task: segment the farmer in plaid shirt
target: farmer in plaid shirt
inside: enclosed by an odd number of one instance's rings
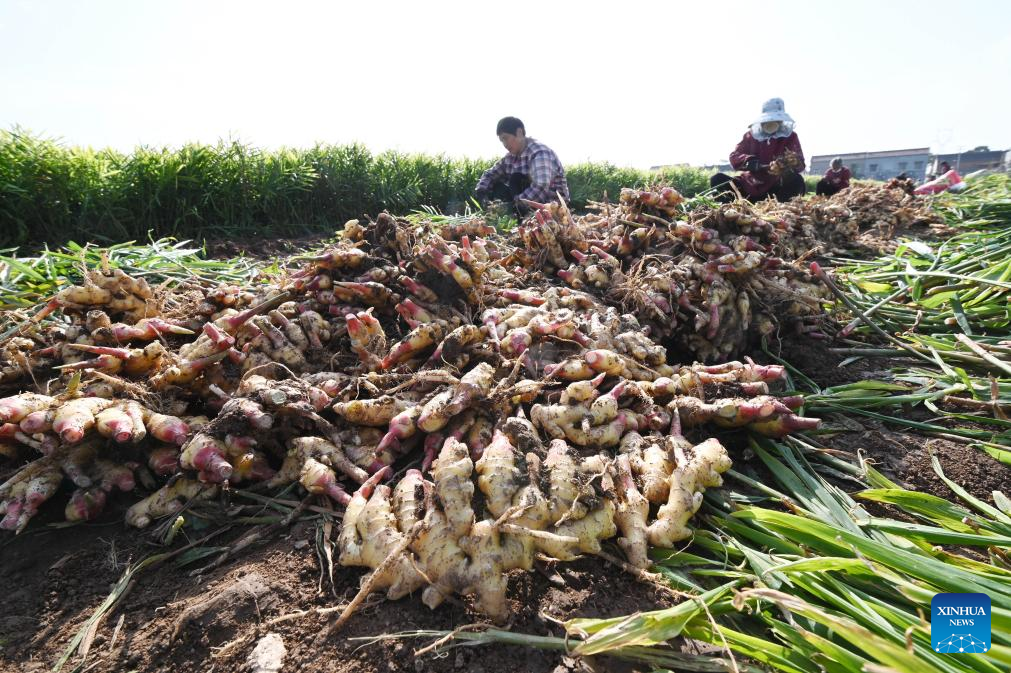
[[[499,120],[496,131],[500,140],[509,153],[483,174],[476,187],[477,200],[483,205],[492,200],[499,200],[514,204],[519,214],[525,213],[528,208],[521,200],[543,203],[555,200],[558,194],[568,202],[569,192],[563,167],[554,151],[532,138],[527,137],[522,121],[514,117],[507,117]]]

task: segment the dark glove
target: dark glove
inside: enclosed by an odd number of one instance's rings
[[[534,209],[518,198],[513,202],[513,206],[512,210],[520,221],[526,218]]]
[[[759,170],[761,165],[757,158],[752,158],[747,161],[745,165],[745,169],[750,172],[754,172]]]
[[[479,190],[475,192],[475,198],[482,208],[486,207],[490,199],[490,191],[486,190]]]

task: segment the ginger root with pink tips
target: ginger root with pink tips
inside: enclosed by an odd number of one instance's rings
[[[329,248],[320,255],[307,258],[315,269],[338,270],[352,270],[361,267],[368,258],[367,253],[357,247],[343,246]]]
[[[72,446],[59,446],[51,454],[36,459],[24,466],[0,486],[0,528],[21,532],[44,503],[56,494],[66,478],[81,489],[90,489],[132,491],[135,484],[133,470],[137,464],[130,462],[122,464],[100,457],[104,440],[96,439]],[[80,514],[79,519],[89,512],[97,514],[104,500],[98,495],[85,499],[82,493],[67,511],[72,514]]]
[[[645,568],[649,566],[647,536],[647,521],[649,513],[649,501],[640,492],[634,481],[628,455],[622,454],[615,461],[617,476],[615,487],[616,493],[616,506],[614,521],[621,534],[617,541],[619,546],[625,554],[630,564],[638,568]]]
[[[456,328],[449,332],[439,343],[429,360],[439,366],[445,365],[461,369],[467,365],[470,359],[468,347],[479,343],[485,339],[485,330],[480,326],[467,324]]]
[[[332,408],[335,413],[351,424],[378,427],[385,427],[402,411],[412,405],[402,399],[387,395],[376,398],[334,403]]]
[[[628,409],[619,409],[618,399],[625,390],[624,382],[618,384],[607,394],[600,396],[594,385],[602,379],[603,374],[595,380],[572,383],[565,390],[558,404],[550,405],[535,404],[531,409],[530,415],[533,425],[552,438],[563,438],[581,447],[606,448],[616,446],[625,432],[638,429],[645,421],[636,413]]]
[[[61,366],[65,370],[74,370],[97,369],[113,374],[121,372],[132,377],[142,376],[157,370],[161,367],[166,351],[163,345],[157,341],[149,344],[143,348],[127,348],[81,344],[67,344],[70,347],[99,357]]]
[[[298,482],[310,493],[317,494],[325,494],[339,504],[347,506],[352,497],[337,483],[337,479],[332,469],[310,457],[304,460]]]
[[[197,434],[183,446],[180,458],[181,468],[197,471],[201,482],[221,483],[230,479],[234,471],[234,467],[226,459],[227,449],[222,441],[208,434],[202,432]]]
[[[93,477],[91,481],[97,484],[94,486],[78,488],[72,495],[65,509],[65,517],[67,521],[75,522],[80,521],[89,521],[98,517],[104,509],[109,494],[114,490],[125,492],[133,491],[135,484],[133,469],[136,465],[122,465],[106,460],[95,460],[91,470]]]
[[[676,542],[690,537],[691,533],[687,523],[701,505],[703,492],[707,488],[717,487],[723,484],[721,474],[729,469],[732,464],[726,450],[718,440],[712,438],[686,450],[679,446],[675,451],[676,468],[670,476],[668,501],[658,511],[656,520],[651,523],[647,530],[649,542],[652,546],[669,547]]]
[[[219,490],[218,486],[204,483],[183,477],[163,487],[143,500],[130,507],[127,512],[125,518],[128,525],[138,528],[144,528],[151,524],[155,519],[175,514],[191,501],[198,500],[210,500],[217,496]]]
[[[17,533],[23,531],[42,504],[55,494],[63,480],[63,474],[57,461],[44,457],[29,464],[0,486],[0,515],[4,515],[0,522],[0,529],[11,530]]]
[[[372,314],[372,309],[356,314],[350,314],[346,316],[347,331],[351,341],[351,349],[359,358],[369,371],[377,371],[380,367],[382,354],[386,352],[387,344],[386,336],[380,323]]]
[[[668,374],[670,370],[669,366],[662,364],[652,368],[647,367],[639,363],[632,358],[608,350],[598,349],[585,352],[584,357],[585,362],[595,371],[636,381],[651,381]]]
[[[435,432],[446,426],[452,418],[489,394],[494,382],[495,368],[486,363],[480,363],[462,376],[456,387],[444,390],[433,397],[423,407],[417,422],[418,428],[426,432]]]
[[[437,344],[444,334],[444,327],[439,323],[423,323],[414,329],[399,342],[393,346],[389,352],[380,362],[380,369],[388,369],[396,365],[407,361],[422,354],[429,348]]]
[[[622,456],[626,456],[630,466],[642,487],[642,492],[648,501],[657,504],[665,502],[669,493],[669,478],[675,466],[673,452],[667,447],[672,438],[662,438],[655,435],[642,436],[637,432],[628,432],[621,440],[620,450]],[[687,441],[678,436],[680,441]]]
[[[133,278],[120,269],[106,269],[87,269],[83,281],[83,285],[66,287],[58,292],[36,316],[35,320],[40,320],[57,309],[62,309],[64,313],[81,315],[100,307],[108,315],[121,315],[127,324],[134,324],[146,318],[156,317],[158,313],[158,303],[154,300],[152,291],[146,280]]]
[[[820,423],[819,419],[796,416],[794,409],[786,403],[797,404],[803,400],[796,398],[779,398],[763,395],[748,399],[721,399],[708,403],[694,397],[676,397],[668,406],[679,415],[684,425],[693,426],[710,423],[722,428],[733,428],[746,427],[764,436],[781,437],[795,431],[817,428]]]
[[[19,429],[30,435],[53,432],[66,444],[74,444],[80,442],[94,430],[100,435],[114,440],[118,443],[139,443],[150,433],[155,439],[182,445],[189,431],[188,426],[179,418],[153,412],[132,400],[117,401],[98,397],[81,397],[65,400],[43,396],[19,397],[8,405],[10,418],[20,417]],[[31,409],[37,410],[26,414]]]
[[[137,443],[143,440],[147,435],[147,428],[145,424],[145,416],[146,410],[137,402],[130,400],[126,400],[105,409],[96,415],[96,429],[100,435],[110,438],[119,443]]]
[[[85,397],[71,400],[61,405],[56,411],[53,421],[52,429],[59,435],[63,441],[70,444],[80,442],[88,431],[93,428],[96,422],[95,415],[114,404],[112,400]]]
[[[0,399],[0,423],[17,423],[33,412],[45,411],[56,403],[56,398],[35,393],[22,393],[17,395]]]
[[[89,521],[98,517],[104,509],[107,499],[107,494],[105,490],[99,487],[81,488],[74,491],[65,509],[65,519],[70,522]]]
[[[338,541],[339,559],[340,565],[376,568],[403,542],[404,534],[400,532],[393,512],[390,487],[376,484],[387,475],[385,470],[381,470],[356,490],[346,506]],[[425,579],[407,552],[398,555],[381,576],[372,578],[375,590],[385,590],[388,598],[395,600],[425,586]]]
[[[91,330],[91,336],[97,344],[104,345],[124,344],[134,341],[153,341],[166,334],[192,336],[194,331],[158,318],[147,318],[139,321],[133,325],[128,325],[121,323],[113,323],[105,316],[106,323]]]
[[[350,460],[341,447],[321,437],[308,436],[304,437],[293,437],[287,441],[288,451],[279,470],[267,480],[267,485],[271,487],[281,486],[300,480],[305,472],[303,465],[311,459],[328,468],[332,468],[359,483],[364,483],[369,477],[368,471]]]
[[[372,493],[369,483],[359,489],[348,504],[339,540],[341,564],[377,568],[391,552],[406,545],[406,550],[390,562],[374,587],[393,599],[422,587],[422,601],[433,609],[454,594],[475,595],[477,608],[500,624],[508,618],[507,573],[513,569],[530,569],[538,552],[566,561],[600,550],[600,541],[615,535],[615,504],[589,486],[593,478],[603,476],[604,466],[596,459],[583,461],[563,443],[555,445],[543,465],[535,454],[520,456],[503,433],[498,431],[475,466],[467,446],[451,437],[445,441],[432,467],[432,481],[426,480],[421,472],[411,469],[390,495],[389,487],[379,486]],[[492,518],[478,518],[476,491],[480,490]],[[550,485],[548,494],[541,492],[542,477]]]

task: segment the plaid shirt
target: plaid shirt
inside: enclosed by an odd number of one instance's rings
[[[519,173],[529,176],[531,183],[529,187],[518,196],[520,198],[541,203],[555,200],[557,191],[567,202],[570,197],[564,170],[555,152],[532,138],[528,138],[526,146],[519,156],[508,154],[489,169],[485,171],[478,183],[475,191],[490,191],[494,184],[501,181],[507,181],[510,174]]]

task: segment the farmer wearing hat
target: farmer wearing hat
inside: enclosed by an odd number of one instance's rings
[[[711,186],[718,189],[720,200],[731,201],[735,189],[751,202],[771,197],[783,202],[805,193],[806,189],[801,173],[805,166],[803,154],[797,134],[793,131],[794,121],[785,111],[784,102],[779,98],[772,98],[764,103],[761,114],[752,124],[729,158],[733,168],[742,172],[738,176],[732,177],[720,172],[711,177]]]
[[[851,170],[844,166],[841,157],[835,157],[831,162],[829,170],[827,170],[823,178],[817,183],[816,190],[817,195],[831,196],[850,186]]]

